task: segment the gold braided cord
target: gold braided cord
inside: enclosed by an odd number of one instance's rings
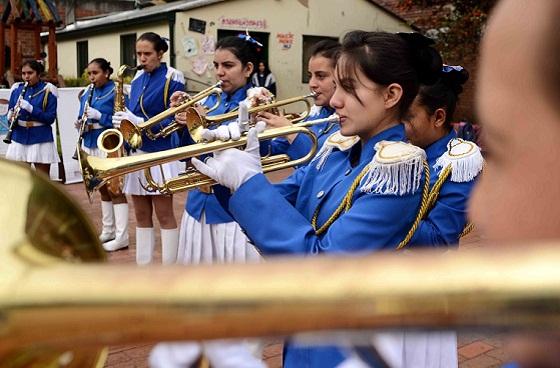
[[[442,185],[447,179],[451,173],[452,169],[451,165],[448,165],[441,173],[430,192],[429,201],[429,209],[433,208],[438,197]],[[459,239],[465,236],[471,232],[474,228],[474,223],[467,223],[462,232],[458,237]],[[428,211],[425,216],[430,212]]]
[[[363,177],[367,172],[369,168],[369,165],[366,166],[355,179],[341,202],[338,207],[328,219],[321,227],[317,228],[317,220],[320,208],[320,206],[317,207],[312,217],[311,224],[315,231],[316,235],[320,235],[325,232],[336,219],[340,216],[343,211],[346,212],[351,208],[352,202],[353,194],[356,189],[361,181]]]
[[[434,206],[437,199],[439,195],[440,189],[451,173],[452,169],[452,165],[448,165],[441,173],[438,178],[430,192],[428,205],[430,209]]]
[[[421,221],[429,210],[430,183],[430,169],[428,164],[426,160],[424,160],[423,163],[425,178],[424,186],[422,194],[422,198],[420,208],[415,220],[411,228],[406,236],[399,244],[396,249],[399,250],[403,248],[408,244],[419,225]]]
[[[469,234],[474,228],[475,227],[473,223],[471,222],[469,222],[465,227],[462,232],[459,236],[459,238],[461,238]]]

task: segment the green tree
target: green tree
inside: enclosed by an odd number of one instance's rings
[[[399,0],[399,6],[404,11],[416,8],[430,9],[430,14],[417,20],[414,24],[423,30],[425,34],[436,41],[436,46],[443,55],[446,61],[453,63],[477,60],[479,43],[483,34],[488,15],[497,0],[461,0],[452,2],[448,0]]]

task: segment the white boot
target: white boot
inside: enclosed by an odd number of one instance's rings
[[[115,238],[115,223],[113,207],[113,203],[110,201],[101,201],[102,219],[102,232],[99,237],[100,241],[104,243],[111,240]]]
[[[178,252],[179,232],[177,228],[173,229],[161,229],[162,256],[162,264],[165,265],[176,263]]]
[[[107,251],[114,251],[125,248],[129,246],[129,236],[128,232],[129,216],[129,209],[127,203],[123,203],[114,205],[114,211],[116,227],[116,235],[114,239],[110,241],[103,244],[104,249]]]
[[[154,228],[140,228],[136,227],[136,263],[139,265],[146,265],[151,263],[154,249],[155,241],[155,237]]]

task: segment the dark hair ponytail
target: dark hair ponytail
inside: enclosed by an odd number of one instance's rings
[[[89,64],[95,63],[99,66],[101,70],[108,73],[108,76],[110,76],[113,72],[114,71],[110,64],[106,59],[102,58],[96,58],[92,60],[91,60]]]
[[[430,114],[434,114],[437,109],[442,108],[446,110],[446,124],[449,128],[455,111],[459,96],[463,90],[463,85],[469,78],[469,74],[467,70],[458,66],[449,66],[445,65],[440,73],[440,77],[436,83],[432,85],[426,85],[421,87],[417,99],[419,104],[425,107]]]
[[[334,66],[340,54],[341,49],[341,45],[338,41],[331,39],[324,39],[314,44],[310,51],[311,57],[320,56],[330,60],[332,65]]]
[[[399,84],[402,88],[403,92],[399,105],[399,112],[401,116],[406,112],[414,99],[421,83],[428,84],[436,81],[442,66],[442,61],[438,52],[430,46],[432,41],[419,34],[396,34],[380,32],[351,31],[343,38],[341,56],[344,56],[337,70],[339,80],[355,74],[358,69],[370,80],[380,85],[387,86],[393,83]],[[356,96],[355,91],[346,87]]]
[[[166,41],[166,40],[156,33],[152,32],[146,32],[141,35],[137,40],[137,42],[142,41],[146,41],[151,42],[156,52],[160,52],[161,50],[164,54],[169,48],[169,47]]]
[[[22,64],[22,69],[24,65],[25,66],[29,66],[32,70],[36,71],[39,77],[44,73],[45,69],[44,65],[40,62],[36,60],[28,59],[30,60],[25,60]]]

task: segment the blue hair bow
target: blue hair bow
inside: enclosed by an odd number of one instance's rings
[[[460,72],[465,69],[461,66],[457,65],[446,65],[444,64],[442,68],[442,72],[447,73],[455,71]]]
[[[263,47],[263,44],[257,41],[257,40],[250,36],[248,31],[247,30],[245,34],[239,34],[238,37],[254,44],[255,44],[260,47]]]

